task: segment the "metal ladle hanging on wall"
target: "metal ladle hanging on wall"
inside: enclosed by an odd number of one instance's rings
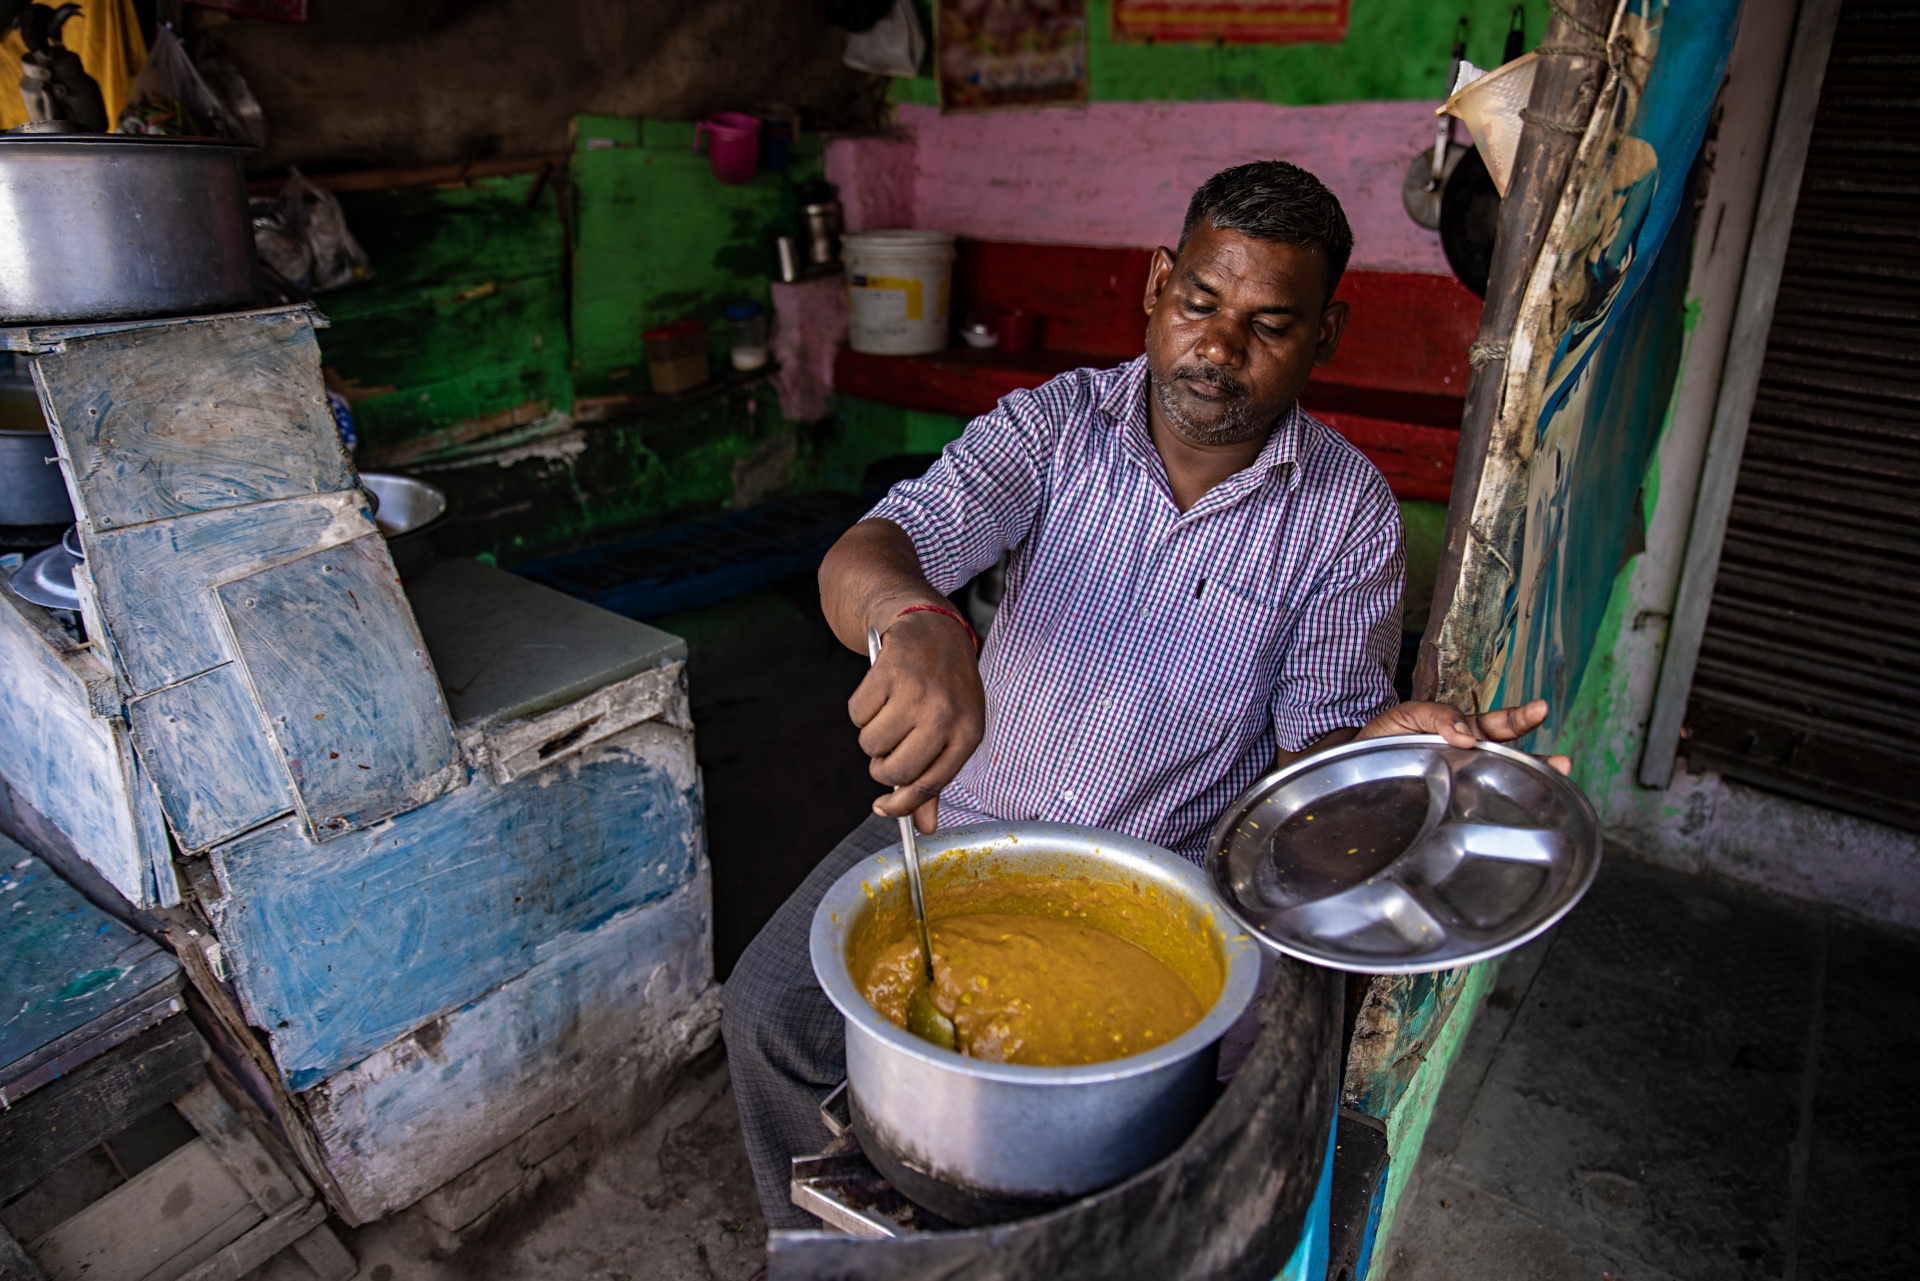
[[[1403,204],[1410,217],[1421,226],[1431,230],[1443,230],[1445,195],[1460,165],[1473,147],[1453,141],[1454,118],[1443,114],[1437,123],[1434,147],[1419,153],[1411,160],[1403,180]],[[1465,60],[1468,21],[1464,16],[1458,21],[1446,86],[1448,96],[1462,88],[1464,70],[1469,81],[1484,74]],[[1524,8],[1516,4],[1511,13],[1501,67],[1521,56],[1525,46]],[[1475,288],[1467,273],[1461,273],[1464,280],[1479,293],[1484,294],[1484,280]]]
[[[1453,121],[1452,117],[1441,117],[1437,125],[1434,146],[1415,155],[1409,163],[1403,182],[1403,203],[1409,215],[1419,226],[1436,231],[1440,226],[1443,190],[1454,169],[1469,148],[1452,141]],[[1468,19],[1462,16],[1457,24],[1446,88],[1449,94],[1454,90],[1465,55]]]

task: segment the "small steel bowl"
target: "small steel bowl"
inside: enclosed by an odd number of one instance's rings
[[[389,539],[416,532],[437,520],[445,513],[448,505],[445,492],[438,487],[412,477],[395,474],[364,472],[359,477],[361,486],[374,500],[374,520],[379,531]]]
[[[830,888],[815,913],[811,937],[812,964],[825,993],[845,1018],[848,1082],[856,1131],[869,1158],[907,1197],[958,1223],[983,1223],[1036,1212],[1117,1182],[1167,1155],[1185,1139],[1215,1098],[1218,1041],[1254,998],[1260,967],[1258,948],[1225,913],[1193,863],[1167,850],[1116,833],[1062,824],[1005,823],[946,830],[918,842],[922,864],[935,887],[963,859],[965,875],[1083,876],[1102,881],[1149,886],[1183,909],[1213,941],[1224,978],[1221,992],[1199,1023],[1162,1047],[1122,1059],[1065,1068],[984,1062],[938,1048],[884,1019],[863,997],[845,959],[849,939],[872,912],[897,910],[905,899],[905,871],[901,847],[893,845],[853,867]]]

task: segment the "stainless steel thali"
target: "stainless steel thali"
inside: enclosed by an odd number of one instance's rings
[[[1581,789],[1534,757],[1494,743],[1459,750],[1437,736],[1402,736],[1352,743],[1320,753],[1263,777],[1235,801],[1213,831],[1206,868],[1210,884],[1239,923],[1282,953],[1328,967],[1366,973],[1419,973],[1466,964],[1510,951],[1547,930],[1577,903],[1597,874],[1601,841],[1598,819]]]

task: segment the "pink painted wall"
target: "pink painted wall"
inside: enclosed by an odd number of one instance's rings
[[[1433,141],[1434,102],[1400,101],[1293,107],[1259,103],[1097,103],[1081,108],[943,118],[933,107],[904,104],[898,108],[902,138],[835,140],[827,151],[827,177],[841,187],[849,230],[910,226],[940,229],[975,238],[1138,247],[1174,243],[1191,191],[1218,170],[1253,159],[1284,158],[1317,173],[1342,200],[1356,237],[1353,265],[1374,270],[1450,275],[1436,233],[1419,228],[1404,212],[1399,191],[1409,158]]]

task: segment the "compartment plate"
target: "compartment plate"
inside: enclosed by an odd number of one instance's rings
[[[1532,756],[1498,744],[1456,749],[1437,736],[1403,736],[1358,742],[1325,751],[1262,778],[1233,802],[1214,829],[1206,865],[1209,883],[1235,918],[1262,941],[1284,954],[1332,968],[1367,973],[1417,973],[1451,968],[1502,954],[1538,936],[1570,911],[1591,884],[1599,866],[1602,833],[1595,813],[1579,788]]]

